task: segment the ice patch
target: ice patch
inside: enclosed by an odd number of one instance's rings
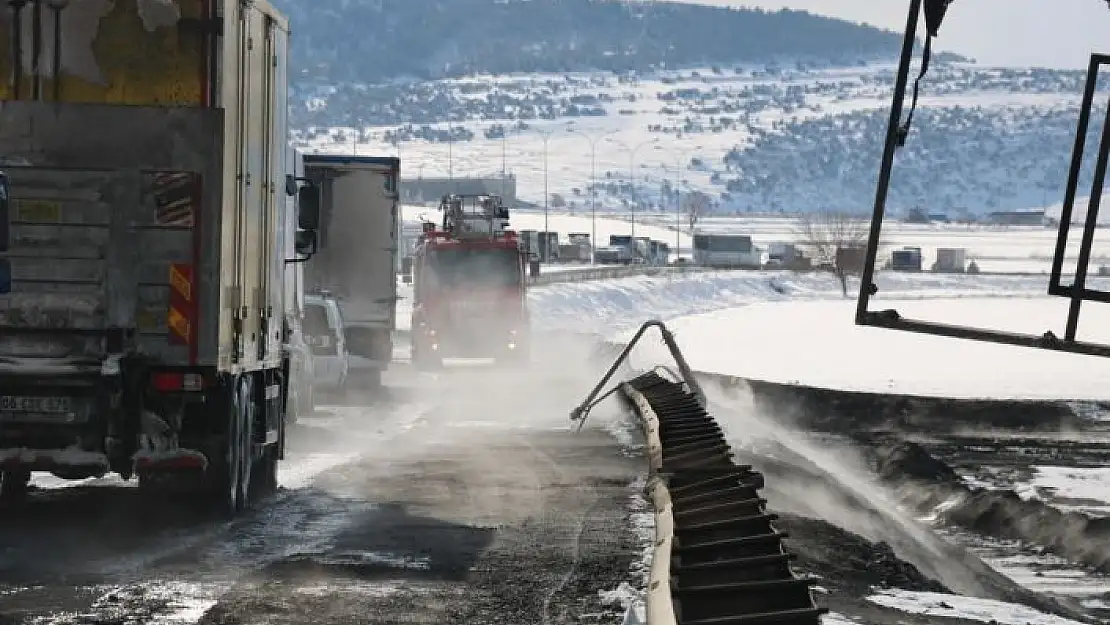
[[[1081,625],[1080,622],[1045,613],[1020,605],[985,599],[940,593],[897,590],[884,590],[868,597],[869,601],[884,607],[900,610],[907,613],[948,618],[957,618],[1001,625]]]
[[[360,456],[355,453],[326,454],[321,453],[304,456],[294,461],[279,463],[278,470],[278,481],[280,486],[291,489],[309,486],[316,476],[335,467],[355,461]]]
[[[295,594],[316,597],[327,597],[342,593],[358,594],[359,596],[379,598],[389,597],[402,591],[403,587],[401,582],[368,583],[351,581],[332,580],[326,583],[320,583],[297,587],[294,591]]]
[[[844,615],[834,612],[830,612],[822,615],[821,620],[822,625],[858,625],[858,622]]]
[[[1036,473],[1032,479],[1017,492],[1025,498],[1034,497],[1062,500],[1058,502],[1051,502],[1060,509],[1077,511],[1099,516],[1110,516],[1110,468],[1103,467],[1093,468],[1085,468],[1050,466],[1033,466]]]

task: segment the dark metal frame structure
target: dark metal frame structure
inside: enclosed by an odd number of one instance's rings
[[[895,84],[885,145],[882,157],[855,319],[856,324],[919,333],[1105,357],[1110,357],[1110,345],[1077,341],[1076,336],[1081,306],[1084,301],[1110,302],[1110,292],[1087,289],[1086,280],[1098,215],[1110,157],[1110,107],[1103,127],[1088,210],[1086,214],[1076,272],[1072,285],[1063,285],[1061,276],[1091,113],[1100,67],[1110,65],[1110,55],[1093,54],[1090,61],[1073,151],[1047,294],[1069,298],[1070,304],[1064,338],[1049,331],[1040,336],[903,318],[896,310],[870,311],[870,298],[877,293],[874,275],[895,153],[905,139],[905,128],[901,125],[910,67],[920,18],[924,5],[926,12],[952,0],[910,0],[910,7]]]

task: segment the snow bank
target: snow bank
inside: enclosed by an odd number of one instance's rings
[[[872,602],[882,606],[914,614],[948,618],[956,618],[1003,625],[1081,625],[1078,621],[1044,613],[1024,606],[984,599],[939,593],[896,590],[884,590],[867,598]]]
[[[1094,516],[1106,517],[1110,515],[1110,467],[1086,468],[1051,466],[1034,466],[1035,474],[1031,480],[1023,484],[1016,485],[1015,489],[1022,498],[1036,498],[1052,502],[1054,506],[1064,511],[1075,511]]]
[[[1110,399],[1110,392],[1103,382],[1110,373],[1110,363],[1107,359],[931,336],[853,325],[855,303],[848,301],[768,302],[671,320],[670,324],[691,364],[696,370],[778,383],[862,392],[960,398],[1062,399]],[[915,317],[936,320],[961,319],[974,325],[976,320],[992,322],[993,327],[1009,330],[1049,329],[1045,312],[1055,312],[1056,300],[1011,299],[938,300],[926,302],[897,302],[897,309],[926,313]],[[640,351],[648,361],[660,361],[667,356],[660,345],[648,344]],[[1109,314],[1092,306],[1087,315]]]
[[[644,276],[599,282],[555,284],[531,289],[529,298],[536,327],[546,330],[571,330],[594,333],[635,327],[649,318],[665,319],[719,310],[758,302],[837,299],[843,300],[839,284],[832,275],[824,273],[799,273],[780,271],[730,271],[699,274]],[[883,298],[890,299],[1037,296],[1045,291],[1046,280],[1038,276],[979,276],[932,274],[901,274],[885,272],[876,277]],[[858,283],[850,284],[850,296],[854,298]],[[852,317],[850,313],[844,320],[850,325]],[[881,306],[884,299],[876,299],[876,306]]]

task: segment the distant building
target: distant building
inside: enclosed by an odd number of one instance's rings
[[[1045,209],[1041,208],[1036,208],[1032,209],[1024,209],[1005,211],[997,211],[988,213],[986,222],[1001,225],[1014,225],[1041,226],[1045,225],[1046,221]]]

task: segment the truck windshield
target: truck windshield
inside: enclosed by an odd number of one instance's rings
[[[626,246],[632,243],[632,236],[620,236],[614,235],[609,237],[609,244],[612,246]]]
[[[510,249],[446,249],[436,251],[429,255],[429,266],[431,277],[440,284],[446,286],[459,286],[468,285],[494,287],[514,287],[519,285],[523,279],[519,256],[516,250]]]

